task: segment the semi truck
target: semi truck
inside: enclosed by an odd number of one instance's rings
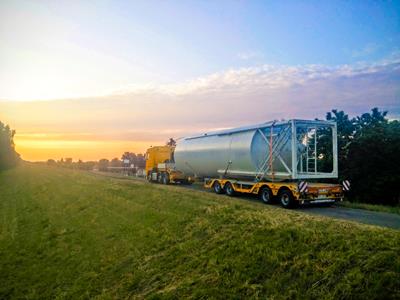
[[[165,183],[174,182],[192,182],[196,179],[203,179],[205,188],[213,189],[215,193],[233,196],[240,194],[251,194],[258,195],[263,202],[268,204],[278,200],[283,207],[292,208],[305,203],[330,203],[343,200],[344,192],[349,189],[350,184],[347,180],[341,184],[333,183],[338,177],[337,132],[337,125],[334,121],[304,120],[293,119],[285,121],[273,121],[265,123],[226,130],[211,132],[184,138],[178,140],[176,146],[151,147],[147,152],[146,168],[149,180]],[[158,155],[159,159],[151,160]]]

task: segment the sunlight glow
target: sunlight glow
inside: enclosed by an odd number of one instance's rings
[[[110,140],[98,141],[64,140],[34,140],[19,138],[17,134],[15,139],[17,152],[20,153],[23,159],[33,161],[45,161],[50,158],[58,160],[62,158],[71,157],[75,161],[79,159],[84,160],[98,160],[104,158],[111,159],[115,157],[119,157],[126,151],[138,153],[144,153],[147,148],[154,142],[146,141],[137,141],[133,142],[125,141],[108,141]]]

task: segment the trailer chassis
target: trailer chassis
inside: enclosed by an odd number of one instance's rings
[[[338,184],[312,183],[307,183],[303,181],[291,182],[270,182],[262,181],[258,182],[244,181],[232,179],[228,179],[206,178],[204,181],[204,187],[213,189],[215,193],[220,194],[226,193],[229,196],[234,196],[237,194],[249,194],[258,195],[264,203],[269,204],[273,203],[276,199],[285,208],[294,208],[301,204],[310,203],[333,203],[337,201],[343,201],[344,194],[342,185]]]

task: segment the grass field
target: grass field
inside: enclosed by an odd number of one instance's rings
[[[128,298],[242,298],[246,297],[279,299],[290,298],[338,299],[343,298],[370,299],[400,299],[400,231],[302,214],[297,212],[236,199],[169,186],[153,185],[143,182],[108,178],[83,172],[32,165],[24,165],[16,169],[0,173],[0,298]]]

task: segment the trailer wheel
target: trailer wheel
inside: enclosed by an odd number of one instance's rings
[[[287,208],[294,208],[296,205],[297,204],[295,200],[294,199],[293,195],[290,190],[284,189],[279,192],[279,200],[282,207]]]
[[[162,182],[164,175],[162,172],[161,174],[157,174],[157,181],[158,183],[162,183]]]
[[[166,185],[168,185],[170,182],[169,174],[166,174],[166,173],[162,175],[162,183]]]
[[[213,185],[214,192],[217,194],[222,194],[224,192],[222,188],[220,183],[217,181],[215,181],[215,183]]]
[[[260,191],[259,195],[260,195],[261,200],[266,204],[271,204],[273,196],[271,190],[266,186],[264,186]]]
[[[231,183],[229,182],[227,182],[224,187],[225,192],[227,195],[232,197],[233,196],[236,194],[234,189]]]

